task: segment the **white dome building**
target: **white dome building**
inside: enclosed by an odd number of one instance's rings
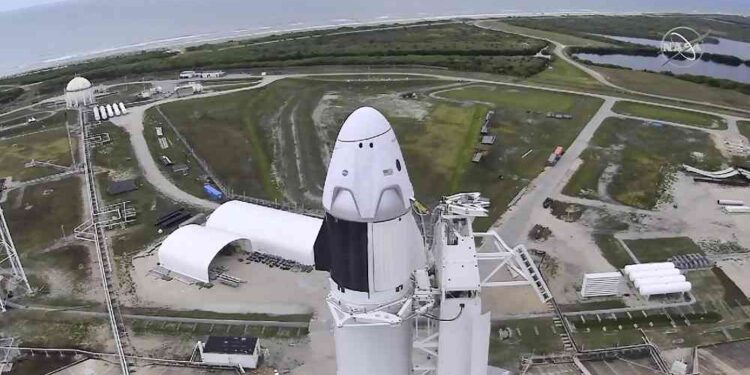
[[[65,91],[66,106],[69,108],[79,107],[95,103],[94,89],[90,81],[85,78],[76,75],[67,85]]]

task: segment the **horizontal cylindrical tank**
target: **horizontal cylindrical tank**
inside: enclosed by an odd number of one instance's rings
[[[624,267],[624,271],[625,275],[629,275],[632,271],[650,270],[665,269],[676,268],[672,262],[655,262],[653,263],[645,263],[628,265]]]
[[[687,292],[691,290],[692,286],[690,282],[675,282],[677,283],[661,284],[653,284],[645,285],[639,288],[639,294],[646,297],[654,295],[668,294],[675,293],[682,293]]]
[[[121,112],[118,105],[116,103],[112,105],[115,116],[120,116],[121,114]]]
[[[681,271],[675,268],[667,269],[645,270],[635,271],[631,272],[628,276],[631,281],[634,281],[641,278],[657,277],[661,277],[675,275],[679,275]]]
[[[750,213],[750,206],[746,206],[742,205],[740,206],[724,206],[723,209],[726,213],[735,214],[741,214]]]
[[[93,109],[93,113],[95,121],[100,121],[101,119],[99,112],[99,111],[98,107],[94,106]]]
[[[738,200],[721,199],[717,200],[717,205],[728,206],[743,206],[745,202]]]
[[[100,106],[99,109],[99,110],[102,120],[107,120],[108,116],[106,109],[104,106]]]
[[[671,275],[669,276],[664,276],[643,278],[639,278],[634,281],[634,286],[639,289],[641,286],[653,284],[665,284],[678,282],[682,282],[686,281],[685,275]]]
[[[118,105],[120,109],[120,110],[123,115],[128,113],[126,108],[123,102],[120,102]]]
[[[114,117],[114,112],[111,104],[107,104],[105,108],[106,108],[107,113],[109,117]]]

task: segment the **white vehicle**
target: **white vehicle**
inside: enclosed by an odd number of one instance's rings
[[[112,104],[113,111],[115,115],[116,116],[120,116],[122,114],[119,107],[117,103],[113,103],[115,104]]]
[[[127,114],[128,112],[123,102],[120,102],[118,105],[120,110],[123,115]]]
[[[106,108],[106,111],[109,118],[110,116],[110,118],[115,116],[113,108],[111,104],[107,104],[105,108]]]
[[[98,107],[94,106],[93,109],[93,113],[95,121],[99,121],[101,120],[101,116],[100,116]]]
[[[99,109],[100,115],[102,120],[107,120],[109,116],[105,106],[104,107],[103,105],[98,107]]]

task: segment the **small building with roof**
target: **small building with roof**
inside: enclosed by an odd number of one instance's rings
[[[65,99],[67,108],[76,108],[81,107],[95,103],[94,88],[90,81],[83,77],[77,76],[70,80],[65,89]]]
[[[199,342],[197,346],[199,350],[201,358],[201,362],[208,364],[222,365],[239,366],[245,369],[253,369],[257,368],[259,359],[259,345],[258,338],[253,337],[209,336],[205,343]]]

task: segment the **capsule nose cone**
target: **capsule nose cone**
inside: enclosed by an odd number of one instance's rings
[[[337,140],[341,142],[357,142],[373,138],[392,130],[391,126],[385,117],[378,111],[371,107],[361,107],[350,114],[343,124],[338,136]]]

